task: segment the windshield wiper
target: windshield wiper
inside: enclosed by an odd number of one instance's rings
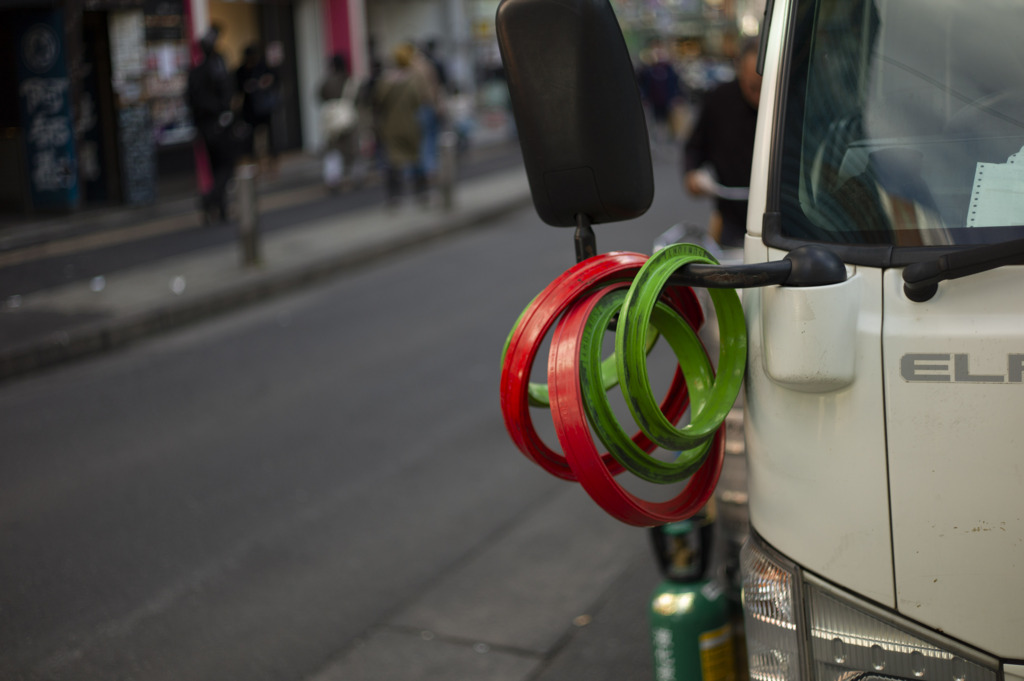
[[[946,254],[933,260],[915,263],[908,266],[903,270],[904,291],[909,300],[916,302],[924,302],[929,300],[937,293],[938,283],[944,280],[959,278],[1009,265],[1024,265],[1024,238],[1011,241],[998,243]]]

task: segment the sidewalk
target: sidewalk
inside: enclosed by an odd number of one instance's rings
[[[646,530],[623,525],[607,515],[576,485],[564,485],[533,513],[474,556],[373,629],[306,681],[655,681],[648,620],[649,602],[660,577]]]
[[[647,530],[621,524],[602,511],[577,484],[566,485],[522,521],[423,592],[307,680],[318,681],[654,681],[656,677],[649,619],[652,594],[662,580]],[[742,443],[742,411],[736,408],[726,421],[730,442],[716,494],[722,541],[734,542],[746,535],[749,522],[746,507],[746,463]]]
[[[135,206],[123,205],[104,207],[86,207],[67,215],[38,214],[34,215],[0,215],[0,255],[19,249],[60,241],[82,235],[134,226],[158,220],[189,215],[199,219],[195,179],[189,175],[161,181],[158,187],[157,200],[153,203]],[[290,152],[282,155],[278,175],[273,179],[262,183],[262,187],[269,193],[283,193],[320,183],[320,160],[315,156],[301,152]]]
[[[446,210],[435,201],[428,209],[406,205],[390,213],[382,205],[346,213],[263,235],[260,242],[261,264],[245,267],[238,242],[111,274],[98,280],[83,281],[0,301],[0,380],[80,357],[117,348],[137,339],[304,286],[366,263],[385,254],[488,221],[499,214],[530,204],[529,191],[524,169],[520,167],[461,181],[455,189],[452,209]],[[0,240],[0,255],[27,248],[57,248],[62,241],[97,232],[97,212],[6,228]],[[160,227],[178,220],[197,220],[193,197],[181,197],[143,208],[113,210],[102,214],[103,229]],[[286,205],[291,196],[300,201],[312,190],[320,191],[318,167],[300,159],[272,186],[260,191],[260,204]]]

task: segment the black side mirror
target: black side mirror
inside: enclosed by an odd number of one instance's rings
[[[497,35],[534,205],[542,220],[552,226],[578,226],[578,217],[593,224],[636,218],[644,213],[653,201],[654,185],[646,123],[633,66],[614,12],[607,0],[501,0],[496,17]]]

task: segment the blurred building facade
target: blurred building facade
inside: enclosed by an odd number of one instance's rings
[[[765,8],[765,0],[611,0],[631,47],[655,39],[667,40],[696,44],[702,51],[711,55],[727,56],[734,49],[736,38],[757,36]]]
[[[231,70],[239,65],[246,46],[257,43],[277,66],[284,93],[271,127],[278,149],[316,152],[322,144],[317,91],[330,55],[344,54],[355,77],[365,79],[375,62],[386,63],[394,47],[403,41],[434,42],[451,86],[479,97],[485,118],[489,109],[499,117],[504,89],[494,29],[497,0],[0,0],[0,165],[13,171],[0,186],[0,211],[9,213],[66,212],[93,205],[144,204],[155,200],[165,179],[195,175],[194,132],[185,97],[188,70],[198,57],[195,42],[214,22],[224,30],[218,45]],[[653,35],[707,35],[721,24],[723,37],[759,0],[612,0],[631,41],[637,45]]]
[[[465,90],[476,82],[472,18],[481,5],[470,0],[0,0],[0,161],[8,181],[0,184],[0,211],[7,213],[60,213],[94,205],[144,204],[155,200],[164,179],[195,174],[194,131],[185,98],[188,70],[198,57],[194,42],[214,23],[224,29],[218,47],[232,70],[239,66],[245,47],[257,43],[278,67],[283,94],[271,127],[278,149],[316,152],[322,143],[316,93],[330,56],[343,53],[357,79],[367,77],[373,58],[384,59],[400,40],[436,41],[452,78]]]

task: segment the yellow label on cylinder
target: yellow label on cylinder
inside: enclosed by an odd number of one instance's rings
[[[726,625],[717,629],[699,634],[698,641],[702,673],[702,681],[735,681],[735,674],[731,625]]]

